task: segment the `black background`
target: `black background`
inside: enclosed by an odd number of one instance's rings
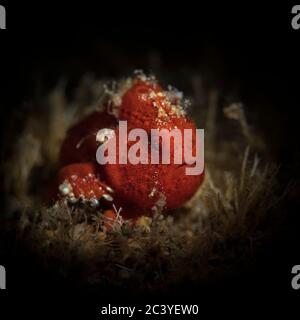
[[[242,99],[257,99],[263,96],[276,114],[271,131],[277,131],[279,127],[284,128],[277,152],[278,158],[285,166],[291,165],[290,176],[295,179],[299,178],[298,110],[297,98],[299,87],[300,30],[293,30],[291,26],[291,9],[294,4],[279,4],[245,3],[221,5],[217,3],[194,5],[183,2],[166,4],[150,2],[141,2],[134,4],[91,4],[86,2],[66,5],[54,2],[24,3],[16,4],[1,2],[7,9],[7,30],[0,30],[0,62],[1,94],[0,98],[2,131],[12,111],[30,97],[34,96],[38,78],[46,89],[53,87],[59,76],[66,75],[75,82],[88,70],[98,75],[112,77],[130,73],[135,68],[148,68],[148,52],[159,52],[167,69],[173,70],[182,65],[192,69],[211,56],[211,67],[219,77],[219,81],[226,84],[227,79],[237,79],[240,85],[239,92]],[[299,203],[295,200],[286,206],[288,219],[282,227],[282,231],[264,256],[260,257],[253,272],[219,282],[209,287],[183,286],[171,296],[136,297],[122,292],[83,292],[74,289],[70,292],[72,285],[64,283],[62,287],[36,270],[26,257],[16,259],[13,265],[7,266],[7,290],[0,293],[0,313],[3,308],[10,313],[4,318],[11,319],[13,315],[24,316],[35,315],[43,319],[44,315],[52,314],[59,319],[83,314],[83,319],[96,319],[97,306],[105,301],[112,303],[117,300],[122,303],[199,303],[203,317],[217,313],[222,316],[235,315],[242,317],[249,315],[257,317],[276,313],[280,310],[287,314],[300,304],[300,292],[291,289],[291,266],[300,264],[299,219]]]

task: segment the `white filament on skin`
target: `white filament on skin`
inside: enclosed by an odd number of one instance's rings
[[[76,149],[79,149],[84,141],[89,137],[92,135],[94,135],[94,133],[90,133],[92,134],[88,134],[81,139],[80,140],[77,144],[76,147]]]

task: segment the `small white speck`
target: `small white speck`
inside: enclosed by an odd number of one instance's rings
[[[62,193],[60,194],[67,195],[72,191],[72,187],[68,181],[66,180],[61,184],[59,186],[59,191]]]
[[[93,207],[97,207],[99,205],[99,201],[95,198],[91,198],[90,201],[90,205]]]
[[[69,200],[68,201],[73,204],[77,202],[77,199],[75,197],[71,197],[67,199]]]
[[[113,201],[113,197],[108,194],[104,194],[102,197],[106,200],[109,201]]]
[[[112,193],[114,192],[114,190],[108,186],[106,186],[106,190]]]
[[[151,191],[149,195],[148,195],[150,198],[154,197],[155,193],[156,193],[157,189],[154,187]]]
[[[105,142],[109,139],[113,138],[115,135],[115,131],[113,129],[105,128],[100,130],[99,130],[96,135],[96,141],[101,142],[99,143],[103,143]]]

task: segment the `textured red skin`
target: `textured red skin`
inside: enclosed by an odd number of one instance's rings
[[[79,163],[68,165],[62,168],[59,173],[58,178],[58,186],[67,180],[71,184],[72,188],[75,198],[79,198],[83,196],[85,199],[89,200],[93,198],[100,199],[103,195],[108,193],[106,189],[106,184],[100,180],[99,167],[98,163],[89,162],[91,163]],[[74,176],[77,179],[73,179]]]
[[[174,143],[171,143],[170,149],[171,153],[171,164],[132,164],[128,160],[128,164],[106,164],[103,168],[104,180],[115,190],[117,190],[115,199],[119,206],[131,209],[124,212],[130,212],[130,215],[137,216],[143,214],[149,214],[160,198],[162,193],[166,197],[164,210],[174,209],[179,207],[192,197],[204,179],[204,174],[194,176],[186,175],[185,171],[188,165],[184,163],[182,165],[174,164]],[[178,129],[191,129],[196,130],[195,125],[190,121],[185,119],[181,124],[182,126]],[[148,162],[150,163],[150,146],[147,151],[149,155]],[[155,187],[156,191],[153,196],[149,196]],[[128,142],[128,148],[136,142]],[[117,140],[119,138],[117,129],[116,134]],[[195,143],[193,143],[193,149],[195,149]],[[119,154],[117,147],[117,159]],[[180,125],[178,120],[177,125]]]
[[[60,165],[62,166],[78,162],[95,161],[96,155],[96,151],[99,145],[99,144],[96,140],[96,134],[100,129],[107,128],[113,128],[117,126],[117,121],[115,117],[105,112],[94,112],[89,115],[70,129],[69,130],[60,150]]]
[[[86,164],[85,161],[94,161],[98,145],[95,139],[96,132],[103,128],[114,128],[117,122],[115,118],[105,113],[96,112],[86,118],[69,130],[68,135],[62,146],[60,160],[62,165],[77,162],[83,162],[67,168],[63,168],[59,175],[59,180],[61,184],[65,178],[70,179],[72,171],[84,175],[92,172],[96,177],[88,184],[82,182],[72,185],[78,195],[77,188],[87,196],[91,190],[98,196],[103,195],[100,187],[103,181],[115,190],[114,199],[115,205],[123,207],[122,215],[126,217],[132,217],[144,214],[152,214],[153,208],[164,194],[165,198],[164,210],[173,209],[179,207],[191,198],[203,181],[204,174],[193,176],[186,175],[185,170],[188,164],[178,165],[172,164],[175,146],[171,141],[171,164],[135,164],[118,164],[114,165],[108,164],[101,166],[97,164]],[[161,92],[160,86],[156,84],[135,80],[132,87],[122,96],[122,103],[119,110],[119,120],[128,120],[128,130],[135,128],[144,128],[148,133],[152,129],[166,129],[171,130],[177,127],[181,130],[189,128],[195,132],[196,128],[194,123],[186,117],[175,115],[166,102],[166,96],[160,96],[148,97],[151,91],[157,93]],[[161,121],[157,121],[159,116],[158,109],[153,106],[153,102],[164,111],[167,117]],[[195,150],[195,137],[193,137],[193,153]],[[125,142],[129,147],[136,142]],[[82,140],[80,148],[75,147]],[[116,128],[116,135],[118,140],[118,128]],[[150,163],[150,148],[149,150],[149,163]],[[101,181],[99,174],[101,170]],[[156,192],[152,193],[155,187]],[[117,157],[119,151],[117,147]]]
[[[152,128],[157,128],[156,120],[158,112],[153,106],[151,101],[148,97],[151,91],[158,92],[162,91],[158,85],[150,84],[140,81],[136,81],[130,89],[123,95],[122,99],[122,103],[120,107],[119,114],[119,120],[128,120],[128,127],[137,128],[142,128],[148,131]]]

